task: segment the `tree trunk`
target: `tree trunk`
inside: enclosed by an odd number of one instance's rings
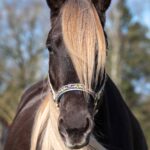
[[[118,9],[117,7],[118,1],[114,4],[113,10],[111,12],[110,17],[112,21],[112,27],[110,29],[110,33],[111,45],[110,62],[110,75],[113,80],[116,84],[118,86],[120,86],[121,82],[121,51],[122,41],[121,36],[122,38],[121,31],[121,13]]]

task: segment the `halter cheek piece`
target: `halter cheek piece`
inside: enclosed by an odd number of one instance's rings
[[[98,104],[99,99],[100,99],[105,86],[106,81],[107,77],[106,73],[105,73],[103,82],[99,91],[100,92],[95,93],[95,92],[86,88],[85,85],[78,83],[70,84],[62,86],[57,92],[55,92],[50,81],[49,74],[48,76],[48,80],[50,87],[53,97],[55,103],[56,102],[58,105],[60,101],[60,99],[65,93],[72,91],[80,91],[88,93],[94,100],[95,105],[94,103],[95,111]]]

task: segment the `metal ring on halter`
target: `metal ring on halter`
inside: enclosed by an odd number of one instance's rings
[[[95,94],[96,96],[95,92],[88,89],[86,89],[84,85],[79,83],[74,83],[76,84],[69,84],[64,86],[59,89],[55,96],[55,102],[57,102],[58,103],[61,96],[66,93],[72,91],[82,91],[87,93],[93,97],[94,100],[95,98]]]

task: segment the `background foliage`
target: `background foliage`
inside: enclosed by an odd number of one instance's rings
[[[5,140],[7,134],[7,130],[12,121],[21,95],[25,88],[44,77],[47,73],[48,67],[48,53],[45,47],[45,43],[50,26],[49,21],[49,10],[46,5],[46,2],[39,0],[19,0],[19,4],[17,0],[1,0],[0,3],[0,76],[0,150],[2,150]],[[143,0],[129,0],[131,1],[123,0],[113,0],[112,5],[107,14],[107,25],[106,29],[108,34],[109,46],[107,62],[107,71],[117,85],[129,106],[140,122],[145,133],[149,147],[150,145],[150,67],[150,27],[147,20],[150,15],[149,9],[150,5],[149,0],[141,1]]]

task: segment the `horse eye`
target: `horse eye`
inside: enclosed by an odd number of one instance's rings
[[[48,45],[47,48],[50,54],[54,54],[54,51],[52,47]]]

